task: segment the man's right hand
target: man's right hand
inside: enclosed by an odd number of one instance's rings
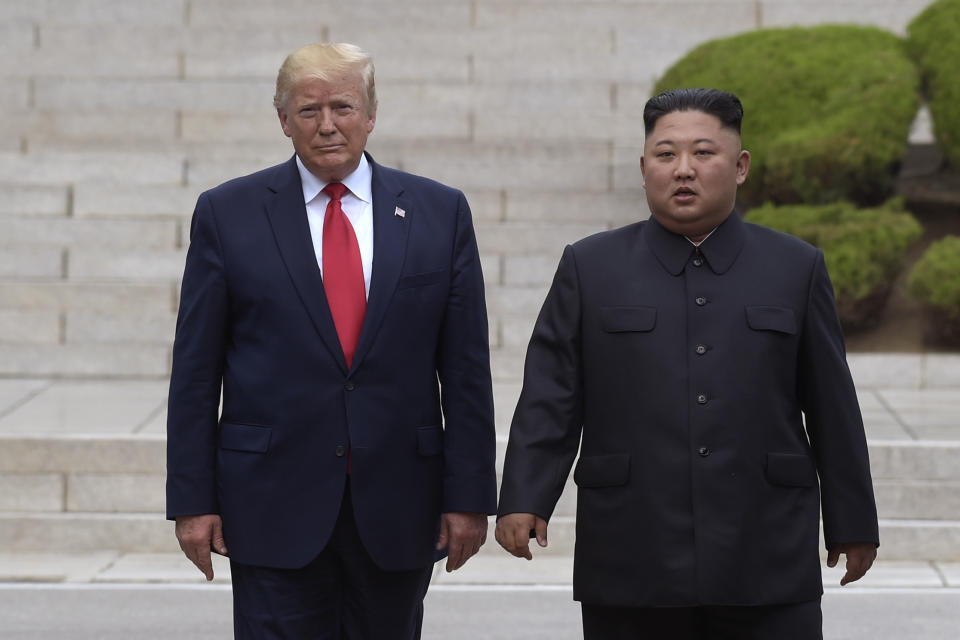
[[[214,574],[211,557],[211,549],[222,555],[227,556],[227,550],[224,540],[221,516],[213,514],[204,515],[177,516],[175,530],[180,546],[187,558],[193,562],[209,582],[213,580]]]
[[[496,540],[503,548],[516,557],[522,557],[532,561],[532,556],[528,545],[531,531],[535,531],[537,542],[542,547],[547,547],[547,523],[543,518],[530,513],[513,513],[502,516],[497,522],[495,532]]]

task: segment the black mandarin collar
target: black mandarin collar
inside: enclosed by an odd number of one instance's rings
[[[745,238],[744,223],[735,209],[698,248],[713,272],[717,274],[723,274],[732,266],[742,249]],[[649,247],[664,268],[672,275],[679,275],[683,270],[692,253],[696,252],[696,247],[685,237],[667,230],[652,215],[644,227],[643,234]]]

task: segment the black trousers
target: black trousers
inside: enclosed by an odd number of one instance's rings
[[[585,640],[822,640],[822,614],[819,599],[812,601],[780,605],[752,606],[720,606],[661,608],[626,608],[581,604]]]
[[[420,638],[424,599],[432,573],[433,565],[412,571],[385,571],[375,564],[363,546],[354,519],[348,481],[340,513],[330,542],[317,558],[302,569],[280,569],[244,565],[231,560],[235,639],[243,640],[416,640]]]

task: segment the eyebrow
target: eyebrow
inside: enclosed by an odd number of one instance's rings
[[[706,143],[716,144],[715,140],[708,138],[700,138],[693,140],[693,144]],[[666,145],[672,145],[676,143],[672,140],[666,139],[668,140],[662,140],[655,143],[655,146]]]

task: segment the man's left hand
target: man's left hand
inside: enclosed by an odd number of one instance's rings
[[[486,540],[487,530],[487,514],[478,513],[453,512],[441,514],[441,528],[436,547],[439,551],[447,547],[448,553],[446,567],[447,573],[456,570],[463,566],[470,557],[477,553]]]
[[[842,543],[828,550],[827,565],[832,568],[836,566],[841,553],[846,554],[846,572],[840,582],[841,586],[859,580],[869,570],[877,556],[876,544],[871,543]]]

